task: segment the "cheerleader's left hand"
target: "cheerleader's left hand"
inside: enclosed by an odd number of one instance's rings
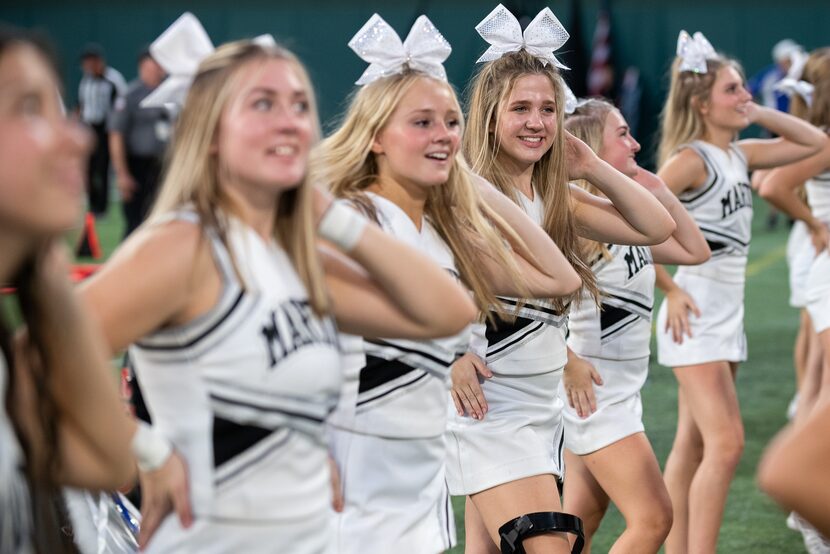
[[[578,417],[585,418],[597,410],[596,399],[594,391],[594,384],[601,386],[603,381],[599,373],[591,363],[581,358],[569,350],[568,355],[568,361],[563,372],[563,385],[568,397],[568,403],[577,413]]]

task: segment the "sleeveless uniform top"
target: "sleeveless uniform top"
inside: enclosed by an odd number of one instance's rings
[[[806,188],[808,199],[813,215],[818,219],[827,224],[830,224],[830,170],[809,179],[806,183]]]
[[[219,301],[209,312],[181,326],[164,328],[143,338],[129,349],[155,427],[168,437],[187,461],[193,506],[197,514],[220,519],[242,521],[275,521],[310,516],[329,509],[330,492],[327,450],[324,439],[324,420],[335,405],[341,379],[340,358],[336,328],[331,318],[314,315],[306,290],[284,250],[273,240],[265,241],[252,228],[232,217],[227,217],[227,249],[214,229],[204,230],[224,284]],[[192,211],[172,215],[198,225],[198,217]]]
[[[8,382],[8,374],[4,356],[0,352],[0,552],[14,554],[26,554],[33,552],[31,542],[32,525],[31,518],[31,509],[28,485],[23,473],[23,453],[5,406]]]
[[[751,234],[752,210],[752,196],[746,158],[740,147],[732,143],[727,151],[703,141],[695,141],[680,147],[693,149],[703,160],[707,173],[707,180],[703,186],[683,193],[678,197],[682,204],[692,216],[706,239],[712,253],[710,260],[696,266],[681,266],[678,271],[688,274],[698,275],[726,282],[743,284]]]
[[[533,375],[551,372],[563,368],[567,361],[567,353],[565,340],[568,318],[567,311],[561,314],[549,302],[539,299],[527,299],[517,314],[515,321],[501,319],[494,310],[493,314],[495,321],[486,320],[486,361],[493,373],[499,375]],[[544,217],[544,207],[539,193],[534,190],[534,199],[530,200],[523,194],[517,193],[522,208],[536,224],[541,225]],[[520,299],[499,297],[504,313],[513,314]]]
[[[346,377],[337,409],[329,420],[330,425],[355,432],[390,438],[429,438],[443,435],[446,425],[449,369],[454,360],[466,351],[470,336],[469,327],[457,335],[440,339],[412,341],[399,339],[365,338],[345,335],[342,341],[345,353]],[[398,239],[420,250],[453,275],[458,276],[452,253],[429,222],[424,218],[420,231],[403,210],[391,201],[372,193],[366,193],[376,209],[379,224],[383,230]]]
[[[590,295],[583,291],[579,306],[572,308],[569,324],[568,346],[579,355],[615,360],[637,359],[648,356],[651,331],[651,319],[654,296],[655,274],[650,247],[642,246],[607,245],[612,258],[600,257],[592,266],[600,293],[601,306],[597,307]]]

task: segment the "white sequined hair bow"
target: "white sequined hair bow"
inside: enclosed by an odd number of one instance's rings
[[[442,64],[451,54],[451,46],[432,23],[425,15],[419,16],[413,25],[405,41],[401,42],[400,37],[389,24],[376,13],[370,18],[348,43],[349,47],[362,59],[370,64],[358,80],[356,85],[365,85],[383,77],[403,72],[408,68],[421,72],[440,80],[447,80],[446,72]]]
[[[200,22],[191,12],[185,12],[150,45],[150,52],[153,58],[168,74],[167,78],[141,102],[141,107],[164,107],[171,104],[181,106],[187,93],[201,61],[214,51],[214,46]]]
[[[520,23],[512,13],[500,4],[476,26],[476,30],[486,42],[491,45],[477,61],[479,63],[495,60],[510,52],[515,52],[523,49],[541,60],[544,64],[551,63],[556,67],[562,69],[569,69],[559,61],[553,54],[569,39],[569,34],[550,9],[546,8],[539,12],[523,32]]]
[[[807,105],[811,107],[813,94],[815,89],[814,85],[802,79],[804,68],[810,55],[802,51],[796,51],[790,55],[791,65],[786,77],[777,83],[774,87],[775,90],[782,92],[791,97],[796,94],[802,97]]]
[[[707,59],[717,59],[718,56],[714,48],[701,32],[696,32],[691,37],[685,30],[681,30],[678,37],[676,55],[682,59],[679,72],[690,71],[701,74],[708,73]]]
[[[191,12],[185,12],[149,46],[152,58],[167,72],[168,77],[141,102],[141,107],[181,107],[201,62],[216,50],[200,21]],[[271,35],[265,34],[251,40],[265,47],[275,46],[276,42]]]

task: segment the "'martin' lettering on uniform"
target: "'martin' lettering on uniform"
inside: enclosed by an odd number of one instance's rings
[[[646,266],[650,264],[650,256],[646,249],[648,247],[636,246],[628,246],[624,255],[624,259],[627,265],[628,274],[627,279],[630,279]]]
[[[721,199],[722,207],[722,218],[726,218],[742,208],[752,207],[752,190],[748,183],[738,183],[728,190],[725,196]]]
[[[305,346],[317,343],[331,344],[338,345],[337,332],[334,325],[330,319],[318,319],[308,301],[304,300],[290,300],[281,304],[276,310],[272,310],[270,314],[270,320],[262,327],[261,332],[266,342],[270,360],[270,367],[274,367],[280,360],[290,355]]]

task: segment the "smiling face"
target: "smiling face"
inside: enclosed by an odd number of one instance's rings
[[[751,95],[744,85],[744,80],[738,71],[731,65],[726,65],[718,70],[708,100],[701,103],[700,112],[707,126],[723,128],[736,132],[746,128],[750,122],[747,115],[747,106],[752,99]]]
[[[264,61],[255,61],[240,69],[235,78],[240,85],[229,101],[220,119],[216,148],[220,170],[225,185],[270,196],[278,196],[283,191],[297,187],[305,177],[309,153],[314,136],[314,120],[311,110],[309,92],[291,61],[271,58]]]
[[[76,223],[80,215],[84,188],[85,165],[91,142],[88,134],[78,125],[66,119],[59,103],[57,79],[43,57],[33,47],[22,45],[8,47],[0,57],[0,167],[4,168],[0,183],[0,226],[12,228],[32,236],[49,236],[65,231]]]
[[[497,141],[500,145],[500,155],[508,158],[514,163],[525,165],[533,165],[550,149],[557,134],[558,124],[555,90],[549,78],[543,75],[527,75],[517,79],[509,95],[499,107],[498,126],[496,130]]]
[[[602,145],[598,153],[599,157],[616,169],[627,176],[632,177],[637,174],[638,166],[635,158],[641,147],[630,133],[630,128],[620,112],[616,109],[611,109],[606,116],[602,137]]]
[[[445,83],[426,77],[419,77],[407,90],[383,127],[375,137],[371,150],[375,155],[381,179],[394,181],[404,186],[411,184],[422,189],[445,184],[449,178],[460,143],[461,135],[461,114],[454,94]]]

